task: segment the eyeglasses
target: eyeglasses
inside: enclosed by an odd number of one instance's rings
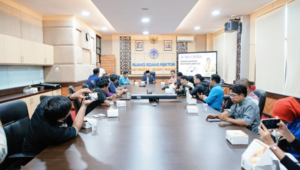
[[[239,95],[230,94],[230,96],[229,94],[230,98],[235,98],[233,97],[237,96]]]

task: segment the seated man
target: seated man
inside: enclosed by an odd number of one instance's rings
[[[24,153],[33,153],[38,154],[46,148],[51,145],[55,145],[63,143],[72,139],[77,136],[78,133],[82,126],[84,117],[88,113],[85,111],[94,109],[98,105],[98,101],[88,100],[83,100],[81,107],[78,112],[74,122],[71,117],[70,112],[72,104],[71,100],[78,98],[86,99],[85,98],[84,94],[92,92],[88,89],[81,89],[81,90],[67,97],[61,96],[50,96],[45,98],[41,102],[37,107],[30,121],[28,129],[26,136],[24,140],[22,151]],[[90,103],[94,104],[93,108],[88,109]]]
[[[224,95],[223,90],[220,84],[219,85],[221,78],[220,80],[220,76],[216,74],[214,74],[211,76],[211,80],[210,83],[211,89],[208,96],[204,95],[203,93],[201,94],[198,93],[198,97],[202,100],[206,102],[208,105],[216,110],[220,111],[221,107],[222,107],[223,97]]]
[[[101,65],[100,62],[97,62],[96,64],[96,68],[100,69],[99,70],[99,77],[102,78],[103,76],[104,73],[105,75],[105,71],[102,67],[101,69]]]
[[[86,83],[89,87],[91,87],[90,84],[90,83],[93,79],[95,81],[95,85],[97,85],[97,83],[102,79],[98,77],[99,75],[99,69],[97,68],[96,67],[93,71],[94,74],[89,76],[89,77]]]
[[[123,75],[119,80],[119,86],[121,87],[125,85],[126,84],[130,84],[130,80],[128,78],[128,71],[124,71],[123,74]]]
[[[171,70],[170,73],[171,73],[171,77],[169,81],[167,82],[170,84],[175,84],[176,85],[177,84],[177,80],[175,70]]]
[[[110,100],[115,101],[116,99],[116,95],[114,95],[110,97],[106,97],[105,93],[108,89],[109,85],[109,81],[107,80],[102,80],[98,82],[97,86],[98,87],[94,89],[94,92],[96,92],[100,93],[100,98],[101,96],[100,102],[105,104],[105,105],[109,107],[110,106],[110,102],[107,100]]]
[[[117,93],[118,97],[121,97],[124,92],[125,94],[125,88],[126,86],[119,87],[115,87],[115,84],[118,84],[118,78],[116,74],[111,74],[110,77],[110,79],[114,86],[110,86],[109,89],[109,91],[113,93]]]
[[[121,97],[121,96],[123,92],[117,92],[115,87],[112,81],[110,81],[110,76],[104,76],[103,75],[102,80],[107,80],[109,83],[109,87],[107,91],[105,93],[106,97],[111,97],[112,95],[116,95],[116,97]],[[112,91],[110,89],[114,90],[114,92],[110,92]]]
[[[181,75],[181,80],[182,86],[181,84],[179,91],[177,92],[181,93],[179,92],[186,94],[184,93],[189,92],[190,89],[194,89],[194,87],[193,83],[192,83],[188,81],[188,77],[183,75],[182,77]]]
[[[215,114],[211,114],[207,115],[207,118],[219,118],[220,120],[243,126],[245,126],[250,130],[256,134],[260,134],[258,132],[258,128],[260,124],[260,115],[259,108],[252,99],[248,98],[247,97],[247,90],[246,86],[240,84],[236,84],[230,87],[230,97],[233,103],[235,103],[231,106],[230,110],[224,111],[223,113]],[[229,117],[234,117],[235,119],[231,118]]]
[[[245,86],[246,86],[247,90],[247,97],[251,98],[258,106],[259,102],[259,99],[257,95],[251,90],[251,85],[248,79],[247,79],[244,78],[239,80],[235,83],[237,84],[241,84]]]
[[[149,83],[155,83],[155,78],[151,75],[149,70],[147,70],[145,74],[144,76],[143,74],[142,81],[143,81],[147,83],[149,80]]]
[[[190,91],[190,93],[192,96],[196,96],[198,97],[197,93],[198,94],[202,94],[201,93],[205,95],[209,95],[209,87],[210,83],[204,79],[201,75],[202,74],[196,74],[194,77],[195,88]]]
[[[177,85],[175,90],[176,94],[179,90],[180,92],[180,86],[182,85],[181,80],[180,78],[182,78],[180,77],[184,75],[180,72],[178,72],[177,75],[177,84],[175,85]]]

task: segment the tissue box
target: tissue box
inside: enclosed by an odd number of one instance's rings
[[[121,106],[126,106],[126,101],[117,101],[117,105],[118,107]]]
[[[188,101],[187,99],[187,104],[188,104],[192,105],[197,104],[197,100],[195,99],[189,99]]]
[[[173,91],[175,90],[168,88],[165,89],[165,94],[173,94],[175,92]]]
[[[107,112],[107,117],[118,117],[118,109],[108,109]]]
[[[140,83],[141,85],[145,85],[145,81],[141,81]]]
[[[135,85],[139,85],[139,83],[137,82],[134,83]]]
[[[165,82],[161,82],[161,85],[165,85]]]
[[[233,145],[247,145],[248,143],[249,136],[247,134],[240,130],[226,130],[226,139]]]
[[[198,113],[198,107],[196,106],[187,106],[187,112],[190,113]]]

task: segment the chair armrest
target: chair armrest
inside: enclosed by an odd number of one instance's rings
[[[33,158],[37,156],[37,154],[33,153],[18,153],[16,154],[10,155],[9,158]]]

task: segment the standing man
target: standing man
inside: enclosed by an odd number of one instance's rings
[[[218,111],[220,111],[221,107],[222,107],[223,97],[224,95],[223,90],[220,84],[220,80],[221,80],[220,76],[216,74],[214,74],[211,76],[211,80],[210,83],[211,89],[209,95],[209,96],[204,95],[202,94],[198,94],[199,98],[206,102],[208,105]]]
[[[175,70],[171,70],[170,73],[171,73],[171,77],[169,81],[168,82],[169,84],[173,84],[176,85],[177,84],[177,80]]]
[[[104,73],[105,75],[105,70],[104,69],[99,66],[101,66],[100,62],[97,62],[96,64],[96,68],[98,68],[100,73],[99,76],[101,79]]]
[[[149,70],[147,70],[145,74],[144,76],[143,74],[142,81],[145,81],[147,84],[147,82],[151,83],[155,83],[155,78],[151,75]]]
[[[130,80],[128,78],[128,71],[124,71],[123,74],[123,75],[119,80],[119,86],[121,87],[125,85],[125,83],[128,84],[130,84]]]
[[[101,79],[99,76],[99,69],[97,68],[96,67],[93,71],[93,75],[90,75],[86,83],[89,87],[90,89],[91,87],[91,85],[90,84],[93,79],[95,81],[95,85],[97,85],[97,84]]]
[[[246,126],[247,128],[256,134],[259,135],[258,130],[258,128],[260,124],[260,113],[259,108],[252,99],[248,98],[247,95],[247,90],[246,86],[240,84],[236,84],[230,87],[230,97],[233,103],[234,103],[229,110],[226,111],[222,113],[216,114],[209,114],[206,119],[211,118],[219,118],[220,120],[228,122],[242,126]],[[229,117],[234,117],[235,119],[231,118]]]

